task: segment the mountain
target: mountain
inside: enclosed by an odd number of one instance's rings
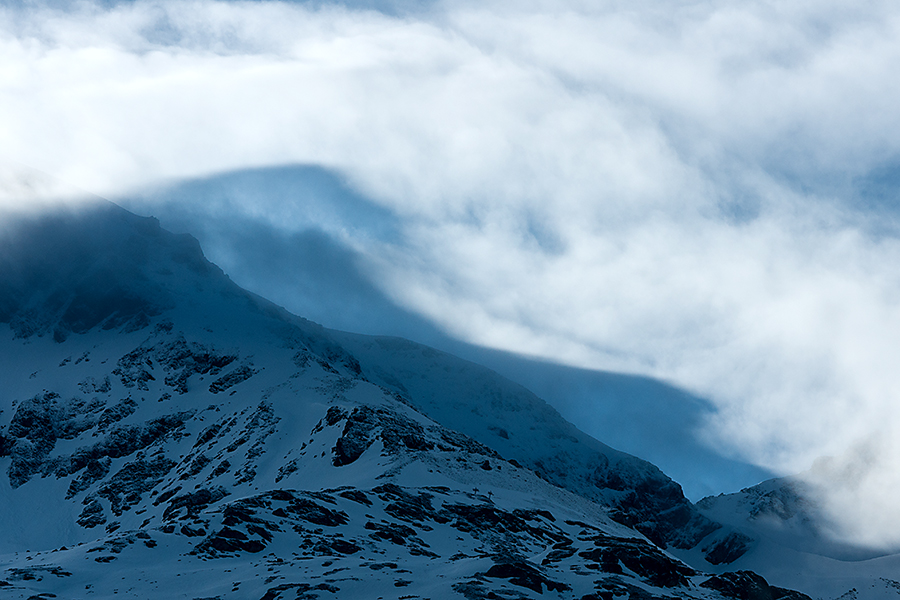
[[[701,556],[705,542],[690,550],[676,552],[678,556],[696,566],[715,571],[725,568],[729,570],[751,570],[765,574],[766,578],[780,585],[795,587],[816,598],[844,598],[848,600],[896,598],[900,593],[900,556],[895,549],[873,548],[853,545],[835,536],[833,524],[823,509],[816,490],[802,476],[770,479],[735,493],[708,497],[698,502],[697,507],[704,515],[724,525],[717,535],[729,540],[731,546],[741,550],[740,556],[726,557],[728,544],[719,544],[723,555]],[[718,565],[703,565],[712,558],[733,558]]]
[[[650,463],[614,450],[582,433],[533,394],[486,369],[406,340],[367,337],[326,330],[239,288],[205,258],[193,237],[165,232],[154,219],[135,216],[114,205],[100,204],[74,212],[5,218],[0,241],[0,345],[3,385],[0,403],[0,593],[5,598],[455,598],[699,598],[804,598],[747,570],[707,575],[669,553],[679,549],[714,557],[729,534],[685,499],[679,486]]]
[[[586,435],[561,417],[558,412],[526,389],[481,366],[403,339],[335,333],[335,338],[356,357],[370,380],[397,394],[416,409],[448,427],[461,432],[496,450],[505,457],[516,460],[550,483],[612,508],[610,515],[614,520],[635,528],[661,547],[692,548],[720,525],[702,516],[684,496],[680,487],[652,464],[611,448]]]

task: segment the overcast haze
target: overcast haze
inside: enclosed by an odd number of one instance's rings
[[[697,423],[697,439],[712,451],[782,474],[805,471],[821,456],[837,457],[810,476],[829,482],[828,508],[840,517],[841,534],[869,543],[900,543],[900,415],[896,373],[900,355],[900,238],[896,207],[900,167],[900,6],[890,2],[558,2],[225,3],[203,2],[45,3],[23,1],[0,9],[0,138],[4,206],[30,206],[47,197],[96,193],[184,224],[207,224],[207,252],[243,284],[267,293],[297,312],[329,314],[281,270],[254,271],[236,250],[241,239],[270,239],[273,247],[342,256],[360,278],[347,277],[348,313],[355,298],[383,297],[385,334],[408,316],[447,339],[525,354],[564,366],[656,377],[713,406]]]

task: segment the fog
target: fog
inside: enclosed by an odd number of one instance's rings
[[[889,2],[673,2],[585,3],[436,2],[423,4],[148,2],[60,5],[25,2],[0,9],[0,145],[8,155],[3,201],[10,206],[31,207],[38,198],[72,199],[78,189],[148,207],[181,204],[195,222],[231,221],[214,245],[223,262],[245,236],[271,230],[273,248],[345,258],[329,268],[354,268],[364,276],[346,304],[375,293],[403,315],[413,315],[450,340],[524,355],[572,368],[654,378],[710,405],[695,426],[696,440],[721,455],[777,473],[805,472],[819,458],[833,455],[832,468],[812,471],[827,493],[823,501],[849,539],[872,544],[900,543],[895,497],[900,490],[900,418],[895,385],[900,327],[896,193],[900,165],[897,60],[900,53],[900,8]],[[336,178],[358,204],[339,202],[322,189],[293,194],[268,167],[309,165]],[[255,273],[259,290],[297,290],[276,268]],[[277,179],[244,194],[231,174],[258,170]],[[215,179],[222,184],[216,194],[187,193],[191,182]],[[38,186],[25,172],[50,174],[62,188]],[[295,308],[317,309],[314,289]]]

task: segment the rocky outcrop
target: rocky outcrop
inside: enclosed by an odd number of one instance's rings
[[[345,426],[332,451],[334,466],[345,466],[354,462],[377,440],[381,441],[387,454],[392,455],[402,452],[423,452],[432,451],[449,452],[458,451],[490,457],[499,458],[496,452],[464,435],[436,426],[427,429],[417,422],[397,412],[386,409],[363,406],[352,409],[348,414],[333,406],[322,422],[332,426],[343,421]]]
[[[745,554],[753,544],[754,540],[748,536],[736,531],[731,531],[724,538],[714,540],[701,549],[706,559],[712,565],[729,564],[735,561]]]
[[[727,598],[738,600],[811,600],[810,596],[794,591],[772,586],[761,576],[751,571],[736,571],[714,576],[701,583],[701,587],[718,591]]]
[[[237,357],[233,355],[218,353],[210,347],[194,342],[187,342],[182,335],[176,335],[174,339],[166,339],[160,340],[151,338],[148,343],[128,353],[119,360],[113,373],[118,376],[126,387],[136,387],[141,390],[148,391],[148,382],[156,380],[152,370],[158,367],[163,373],[165,384],[181,395],[188,392],[187,380],[194,375],[217,374],[225,367],[235,361]]]

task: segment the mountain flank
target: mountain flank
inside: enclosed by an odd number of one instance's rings
[[[748,571],[703,573],[709,562],[686,563],[669,552],[676,550],[739,554],[725,530],[685,499],[679,486],[651,464],[615,450],[585,435],[527,390],[476,365],[404,340],[360,336],[324,329],[239,288],[204,257],[194,238],[166,233],[154,219],[139,217],[109,203],[77,211],[7,220],[0,242],[0,340],[4,385],[0,405],[0,591],[8,598],[167,597],[200,598],[576,598],[805,598]]]

